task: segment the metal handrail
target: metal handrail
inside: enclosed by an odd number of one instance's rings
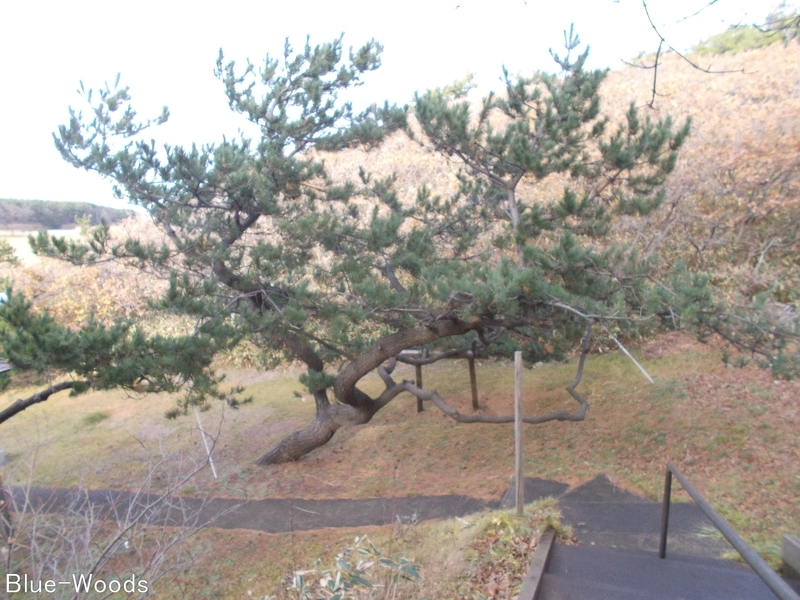
[[[737,551],[747,563],[774,593],[782,600],[800,600],[800,597],[791,588],[736,532],[725,519],[720,516],[689,482],[681,472],[672,463],[668,462],[666,470],[662,514],[661,533],[659,556],[663,560],[666,556],[667,534],[669,517],[672,477],[673,473],[690,496],[722,534],[725,538]]]

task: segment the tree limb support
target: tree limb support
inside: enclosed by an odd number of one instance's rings
[[[586,357],[589,352],[592,332],[593,320],[588,319],[586,333],[582,342],[581,353],[575,378],[566,390],[579,404],[578,410],[573,413],[566,410],[555,411],[541,415],[533,416],[523,416],[522,421],[529,424],[539,424],[555,420],[562,421],[579,421],[584,420],[588,407],[588,401],[575,389],[581,381]],[[419,399],[432,401],[443,413],[461,423],[491,423],[495,424],[508,423],[513,423],[515,419],[514,415],[494,416],[476,414],[466,415],[459,412],[449,404],[434,390],[427,391],[420,388],[409,381],[404,381],[397,386],[410,393]]]

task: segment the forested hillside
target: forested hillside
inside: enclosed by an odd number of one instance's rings
[[[146,475],[147,458],[173,452],[163,439],[204,459],[201,415],[180,417],[208,397],[205,424],[220,414],[213,471],[177,488],[184,495],[295,499],[387,498],[445,493],[497,500],[508,486],[512,443],[512,394],[511,351],[526,348],[523,411],[527,415],[526,474],[576,485],[605,472],[619,487],[660,494],[664,464],[673,460],[759,553],[778,563],[780,534],[798,530],[800,352],[800,44],[792,42],[695,56],[707,73],[668,53],[655,71],[632,67],[572,78],[539,74],[489,100],[482,116],[478,99],[451,111],[461,96],[453,85],[419,97],[400,128],[353,127],[348,135],[319,136],[315,80],[273,82],[262,113],[281,135],[266,127],[259,157],[230,142],[210,159],[176,151],[153,179],[120,176],[129,195],[151,211],[107,227],[82,227],[61,239],[42,234],[29,239],[39,254],[29,263],[0,255],[0,276],[13,285],[1,314],[22,333],[0,349],[16,368],[0,406],[24,406],[4,422],[3,448],[33,485],[120,489],[145,476],[158,494],[171,482]],[[191,540],[212,554],[179,571],[175,594],[159,590],[158,598],[185,597],[188,588],[212,597],[276,592],[286,598],[288,574],[338,546],[337,531],[303,532],[290,520],[286,537],[237,530],[201,532]],[[529,139],[591,141],[576,151],[535,155],[497,134],[538,102],[527,90],[546,81],[564,111],[551,116]],[[463,519],[445,540],[426,541],[415,519],[374,532],[424,566],[424,582],[452,582],[481,570],[477,562],[441,574],[417,551],[422,543],[455,549],[459,532],[476,525]],[[69,227],[78,213],[99,221],[89,204],[29,203],[27,218],[9,237],[28,244],[20,228]],[[107,176],[132,173],[95,159],[78,124],[61,130],[62,151],[79,165]],[[226,75],[231,105],[253,116],[258,105],[231,66]],[[312,117],[288,127],[292,110],[272,110],[287,98],[290,84]],[[57,381],[83,396],[43,403],[42,382]],[[24,464],[24,453],[44,422],[36,474]],[[473,597],[419,588],[401,597]],[[27,203],[0,203],[0,229],[16,209]],[[206,377],[212,368],[233,386],[229,395]],[[33,206],[60,214],[65,220],[34,220]],[[124,164],[148,164],[149,147],[139,153]],[[346,68],[333,77],[345,88],[353,75]],[[482,169],[494,178],[491,185],[469,177]],[[487,135],[460,135],[489,122]],[[567,129],[572,118],[586,118],[586,128]],[[353,149],[359,135],[377,142]],[[195,395],[167,396],[181,385]],[[29,306],[13,297],[16,291],[33,300]],[[520,178],[502,190],[515,168]]]
[[[795,42],[707,58],[715,69],[741,71],[716,75],[700,72],[676,56],[665,56],[658,72],[658,93],[653,108],[645,108],[644,115],[656,119],[669,114],[678,122],[691,115],[692,131],[682,151],[678,165],[668,182],[666,204],[645,222],[621,218],[615,226],[616,235],[636,239],[645,254],[660,253],[665,267],[679,259],[705,270],[712,266],[718,282],[727,292],[741,298],[766,293],[779,310],[794,310],[800,288],[797,233],[800,226],[800,94],[800,45]],[[458,189],[457,165],[399,132],[373,151],[348,150],[326,158],[326,166],[335,180],[357,179],[359,165],[377,175],[396,174],[395,188],[402,203],[413,203],[418,189],[425,185],[444,198]],[[113,298],[123,314],[129,315],[144,307],[143,288],[150,288],[149,276],[132,269],[113,268],[113,281],[130,276],[130,286],[116,286],[113,295],[90,290],[106,277],[95,270],[79,269],[60,263],[58,272],[86,292],[86,304],[77,312],[57,305],[62,295],[43,289],[54,282],[46,274],[49,258],[28,274],[29,269],[15,269],[16,288],[38,297],[41,306],[70,321],[92,311],[111,319],[114,309],[106,304]],[[33,226],[25,228],[74,226],[75,214],[91,214],[93,222],[103,216],[112,222],[129,213],[83,203],[31,202],[0,200],[0,227],[22,228],[26,218]],[[602,86],[602,111],[616,119],[633,103],[642,108],[652,99],[652,71],[627,67],[611,71]],[[141,220],[131,225],[141,239],[160,239],[154,228]],[[552,197],[539,197],[543,203],[559,199],[562,183],[554,178],[551,182]],[[120,298],[121,290],[136,288],[136,297]],[[522,186],[520,193],[531,193]],[[95,305],[102,300],[103,310]]]
[[[662,208],[646,219],[618,218],[614,236],[627,236],[638,243],[644,256],[661,255],[665,268],[679,260],[702,270],[713,268],[717,282],[726,292],[749,299],[764,293],[773,301],[791,305],[800,299],[800,264],[797,259],[800,248],[800,108],[800,44],[792,42],[739,52],[700,57],[701,66],[720,73],[703,73],[672,53],[662,57],[657,76],[657,91],[652,108],[653,70],[625,66],[611,71],[601,86],[601,111],[618,123],[632,104],[643,109],[640,116],[656,120],[670,115],[677,124],[691,117],[692,130],[680,154],[679,163],[667,182],[667,199]],[[375,173],[396,172],[395,186],[404,202],[412,203],[418,190],[423,184],[445,197],[458,190],[457,165],[399,133],[376,151],[347,151],[325,161],[335,178],[354,178],[360,165]],[[520,196],[531,195],[544,205],[560,200],[566,178],[553,176],[534,190],[520,185]]]
[[[133,211],[112,208],[95,205],[87,202],[73,202],[30,200],[0,199],[0,229],[28,230],[53,229],[69,229],[77,227],[79,218],[89,216],[89,224],[99,224],[102,219],[111,224],[132,215]]]

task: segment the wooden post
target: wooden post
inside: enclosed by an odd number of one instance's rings
[[[422,389],[423,385],[422,374],[422,365],[415,365],[415,377],[416,381],[415,383],[416,387]],[[417,398],[417,411],[418,413],[423,411],[423,402],[421,398]]]
[[[476,344],[473,340],[471,352],[470,350],[467,354],[469,366],[470,381],[472,396],[472,405],[473,411],[477,411],[479,407],[478,404],[478,396],[475,364]]]
[[[516,492],[516,509],[517,515],[522,516],[524,511],[524,489],[523,466],[523,423],[522,419],[523,415],[522,410],[522,355],[521,351],[515,351],[515,393],[514,397],[515,407],[515,470]]]

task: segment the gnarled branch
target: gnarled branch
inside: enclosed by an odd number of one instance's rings
[[[582,342],[581,354],[579,360],[576,375],[573,381],[566,389],[571,396],[580,404],[579,409],[573,413],[566,410],[557,411],[535,416],[523,416],[523,422],[530,424],[538,424],[556,420],[561,421],[579,421],[584,420],[588,407],[588,401],[575,389],[581,381],[585,360],[590,348],[593,320],[589,319],[587,323],[587,330]],[[427,391],[421,389],[409,381],[405,380],[396,386],[401,391],[407,391],[419,399],[431,401],[446,415],[461,423],[512,423],[515,419],[514,415],[494,416],[474,414],[466,415],[459,412],[449,404],[434,390]]]
[[[49,387],[25,399],[18,399],[12,404],[0,413],[0,424],[33,405],[48,400],[50,396],[61,391],[75,387],[89,385],[89,381],[65,381]]]

